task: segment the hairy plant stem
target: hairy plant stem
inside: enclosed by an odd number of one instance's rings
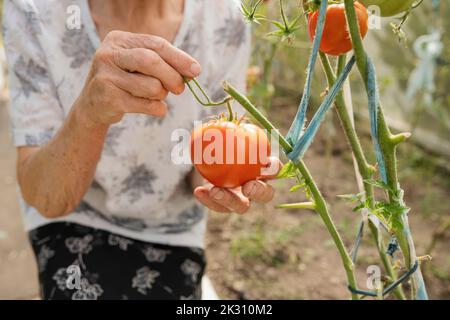
[[[312,196],[314,204],[314,210],[319,214],[332,238],[338,250],[347,276],[348,284],[354,288],[358,287],[357,286],[353,262],[335,225],[331,217],[325,200],[317,186],[308,169],[302,160],[298,160],[293,162],[295,166],[300,172],[308,189]],[[225,81],[223,85],[225,91],[247,110],[261,126],[262,125],[269,133],[278,135],[280,144],[285,154],[289,154],[293,149],[292,145],[283,137],[275,127],[245,96],[240,93],[232,86]],[[352,299],[356,300],[360,297],[356,294],[352,293]]]
[[[358,170],[363,179],[363,184],[365,193],[365,197],[368,201],[369,208],[374,208],[374,193],[373,186],[366,181],[372,178],[376,168],[368,164],[358,136],[355,130],[342,93],[342,90],[337,96],[335,100],[335,107],[342,127],[356,160]],[[376,243],[379,255],[383,263],[387,275],[394,281],[397,279],[397,275],[390,262],[387,256],[385,247],[378,227],[374,224],[372,220],[368,219],[369,228]],[[337,74],[335,75],[333,71],[329,60],[326,54],[320,52],[320,56],[323,68],[327,78],[329,87],[332,87],[336,80],[336,76],[342,71],[345,65],[345,55],[340,56],[338,62]],[[399,285],[394,291],[394,293],[398,299],[405,300],[406,298],[402,289]]]
[[[408,134],[392,135],[385,119],[381,103],[379,103],[378,110],[378,134],[381,150],[383,154],[386,168],[387,178],[387,183],[390,189],[388,193],[390,203],[398,205],[404,205],[401,198],[402,192],[398,180],[397,171],[396,148],[399,143],[407,138]],[[344,0],[346,16],[358,68],[367,90],[367,82],[368,78],[367,71],[367,56],[362,41],[353,0]],[[395,234],[397,238],[405,260],[405,264],[408,268],[412,268],[417,260],[414,243],[409,229],[407,213],[402,214],[403,230],[397,230]],[[428,299],[421,272],[419,267],[412,277],[412,292],[413,298]]]

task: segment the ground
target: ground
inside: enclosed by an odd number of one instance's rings
[[[345,278],[338,254],[319,217],[310,210],[284,210],[274,209],[275,203],[298,202],[303,198],[302,192],[289,193],[289,182],[282,180],[274,182],[278,191],[273,203],[265,206],[256,206],[250,213],[243,216],[211,213],[208,225],[207,241],[208,273],[221,298],[254,299],[347,299],[349,294],[346,288]],[[16,185],[14,168],[15,152],[9,141],[7,109],[0,104],[0,299],[25,299],[38,297],[36,265],[21,222],[16,195]],[[432,254],[434,259],[423,267],[431,299],[450,299],[450,244],[447,238],[438,242],[433,252],[427,252],[434,231],[440,226],[442,217],[448,216],[450,189],[448,185],[448,176],[441,172],[421,170],[426,166],[419,160],[417,168],[413,166],[409,156],[406,162],[412,171],[402,171],[401,179],[407,195],[407,204],[412,208],[410,217],[419,255]],[[337,133],[332,140],[325,140],[322,132],[307,155],[305,160],[331,206],[331,212],[347,246],[351,247],[359,221],[359,214],[351,211],[351,206],[335,195],[356,193],[352,165],[345,140]],[[358,262],[358,278],[361,288],[365,288],[367,266],[378,263],[369,233],[365,235]],[[284,128],[291,117],[288,111],[284,119],[278,119]],[[339,133],[339,127],[335,124],[335,131]]]

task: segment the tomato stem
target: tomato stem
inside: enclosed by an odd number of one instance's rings
[[[319,214],[332,238],[337,248],[343,263],[349,285],[355,288],[357,287],[353,262],[335,225],[330,214],[325,200],[311,174],[305,164],[302,160],[293,161],[294,166],[298,169],[302,176],[306,185],[312,196],[314,205],[314,210]],[[240,93],[226,81],[223,84],[224,90],[246,109],[270,134],[276,134],[279,138],[279,142],[285,154],[289,154],[293,149],[292,145],[279,132],[271,122],[249,101],[247,97]],[[352,299],[359,300],[359,295],[352,293]]]
[[[228,111],[229,115],[228,116],[228,121],[232,122],[234,119],[234,115],[231,102],[230,100],[226,102],[226,104]]]
[[[195,78],[191,79],[184,77],[184,81],[193,95],[197,102],[203,106],[220,106],[226,104],[233,99],[231,98],[233,97],[228,96],[221,100],[216,102],[211,100],[209,96],[200,84]],[[206,101],[204,101],[197,95],[196,91],[191,84],[191,80],[193,82],[202,95],[203,97]]]
[[[374,166],[369,165],[367,161],[359,139],[353,124],[352,117],[349,112],[344,98],[342,92],[336,97],[335,104],[336,111],[345,135],[352,150],[356,164],[357,169],[363,180],[363,186],[367,203],[370,208],[374,209],[374,194],[373,185],[367,182],[372,179],[375,170]],[[384,243],[378,227],[374,224],[372,220],[368,219],[369,228],[376,244],[378,252],[387,273],[394,282],[398,277],[390,262],[387,256]],[[328,86],[331,87],[336,80],[336,76],[333,72],[328,56],[324,53],[320,53],[321,62],[328,81]],[[337,74],[340,74],[346,61],[346,56],[345,54],[338,57]],[[398,299],[405,300],[406,298],[400,285],[393,291]]]
[[[379,102],[378,109],[378,133],[381,150],[383,154],[386,166],[389,202],[397,206],[404,206],[402,196],[403,192],[398,181],[396,152],[396,148],[400,140],[393,137],[385,119],[381,102]],[[359,30],[356,12],[353,0],[344,0],[347,22],[355,54],[359,72],[367,90],[369,90],[367,83],[368,78],[367,71],[367,54],[364,48]],[[407,212],[404,212],[401,217],[403,228],[399,228],[395,233],[405,260],[405,264],[410,268],[414,266],[417,260],[414,243],[409,227]],[[420,299],[428,299],[427,293],[420,268],[411,277],[412,285],[412,292],[413,298]]]
[[[300,202],[302,203],[283,204],[277,205],[276,208],[283,209],[305,209],[316,210],[316,207],[314,202]]]

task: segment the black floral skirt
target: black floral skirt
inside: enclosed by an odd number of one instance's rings
[[[201,281],[205,266],[204,253],[202,249],[185,247],[169,246],[138,241],[104,231],[71,223],[57,222],[40,227],[28,233],[37,261],[42,299],[78,299],[82,300],[105,299],[201,299]]]

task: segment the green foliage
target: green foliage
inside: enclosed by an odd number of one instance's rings
[[[307,229],[307,225],[303,224],[297,224],[283,228],[269,230],[263,227],[260,222],[253,231],[247,232],[241,236],[234,239],[231,245],[231,253],[233,257],[261,262],[273,266],[278,266],[289,261],[288,256],[289,246],[292,241],[303,233]]]
[[[295,192],[299,190],[300,190],[304,191],[305,195],[306,195],[307,199],[312,200],[312,196],[310,191],[305,181],[296,167],[292,161],[288,161],[283,167],[280,171],[276,178],[279,179],[294,178],[298,181],[297,182],[294,186],[291,187],[289,191],[291,192]]]
[[[237,238],[232,241],[231,248],[231,252],[232,256],[236,257],[247,258],[260,258],[264,257],[266,249],[267,241],[266,237],[264,232],[258,228],[258,230],[249,233],[241,237]]]
[[[288,178],[292,178],[297,177],[298,173],[298,171],[294,164],[293,165],[292,161],[288,161],[283,167],[278,174],[276,178],[279,179]]]
[[[297,184],[290,188],[289,192],[295,192],[305,187],[305,183],[300,183],[302,184]]]
[[[253,23],[260,24],[260,21],[264,20],[264,15],[256,13],[256,9],[257,10],[259,5],[261,4],[262,0],[258,0],[255,4],[251,4],[247,7],[242,1],[241,6],[241,11],[244,16],[248,22]]]
[[[393,234],[403,229],[402,215],[408,212],[410,209],[403,205],[403,194],[396,194],[388,185],[381,181],[377,180],[368,179],[363,181],[369,184],[376,188],[380,189],[392,195],[394,201],[374,201],[373,207],[371,204],[372,199],[364,199],[364,193],[339,195],[339,197],[357,205],[352,210],[355,212],[359,211],[363,209],[367,209],[369,213],[377,217],[389,230],[389,232]]]
[[[274,25],[278,29],[267,34],[270,36],[278,37],[283,41],[291,41],[295,31],[299,29],[300,29],[300,27],[299,23],[302,16],[300,15],[291,22],[288,21],[286,17],[282,24],[280,21],[271,21],[272,25]]]

